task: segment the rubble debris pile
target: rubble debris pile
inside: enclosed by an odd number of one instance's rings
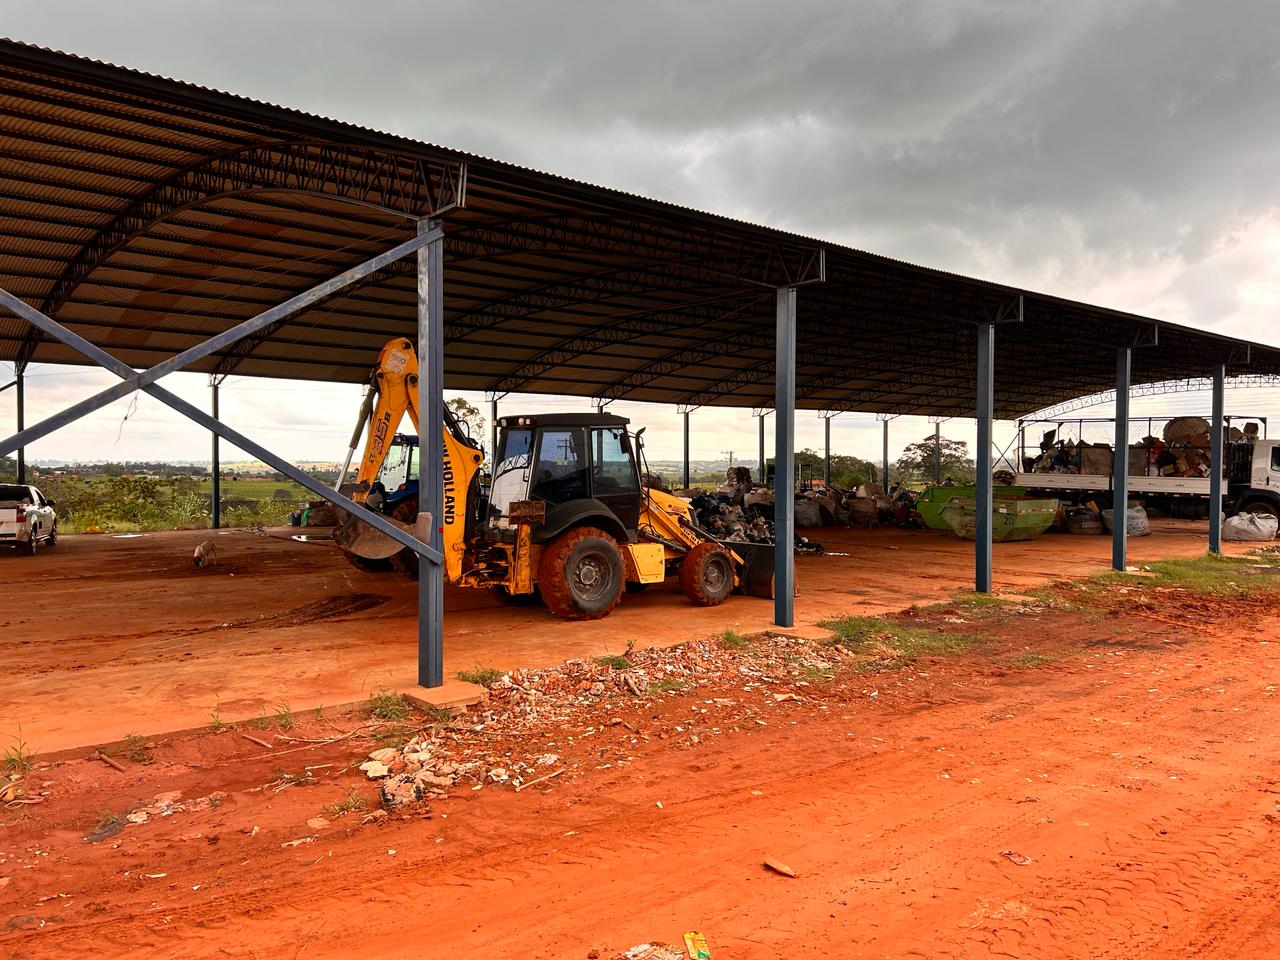
[[[386,811],[408,813],[459,789],[510,788],[517,792],[578,768],[582,741],[595,744],[597,735],[619,727],[631,744],[674,738],[690,748],[727,732],[767,725],[789,703],[823,699],[811,689],[810,679],[831,675],[839,665],[858,663],[860,657],[842,646],[789,637],[770,635],[747,643],[711,638],[674,647],[630,651],[623,657],[569,660],[548,668],[512,670],[490,685],[488,700],[448,720],[431,724],[401,745],[373,750],[358,767],[368,779],[380,782],[381,804]],[[692,711],[689,717],[658,722],[655,704],[705,686],[723,687],[727,678],[741,692],[729,698],[719,696]],[[586,753],[597,769],[625,766],[633,759],[624,752],[608,757],[598,752]]]
[[[750,471],[734,466],[727,471],[725,481],[713,492],[691,490],[681,492],[690,502],[698,526],[722,541],[767,544],[774,542],[774,492],[764,487],[752,485]],[[891,524],[908,525],[914,523],[915,493],[895,486],[887,495],[879,484],[866,484],[849,490],[833,486],[812,485],[796,492],[794,508],[795,526],[802,528],[839,526],[864,528]],[[796,548],[802,552],[820,552],[822,547],[799,537]]]

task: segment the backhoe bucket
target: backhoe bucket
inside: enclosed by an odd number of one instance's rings
[[[333,538],[344,550],[363,558],[372,560],[385,559],[392,557],[404,548],[401,543],[367,523],[339,508],[335,507],[340,523],[334,528]],[[400,522],[389,516],[385,519],[411,536],[416,536],[416,531],[414,526]]]
[[[763,544],[732,542],[724,544],[744,560],[738,572],[741,592],[747,595],[772,599],[774,595],[774,565],[775,547],[771,544]]]

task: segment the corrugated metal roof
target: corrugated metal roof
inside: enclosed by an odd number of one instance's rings
[[[923,267],[147,74],[11,41],[0,43],[0,284],[136,367],[148,366],[405,239],[414,228],[403,216],[371,205],[413,210],[449,194],[448,170],[466,164],[466,205],[446,211],[446,382],[451,389],[511,390],[700,404],[767,406],[772,400],[774,304],[768,285],[812,275],[824,250],[827,280],[803,287],[799,297],[797,400],[799,407],[948,415],[972,412],[974,324],[1009,315],[1021,295],[1025,321],[1002,326],[997,337],[997,416],[1013,416],[1112,386],[1113,350],[1156,321]],[[271,335],[194,366],[194,370],[321,380],[363,381],[384,340],[415,328],[415,280],[406,263],[271,330]],[[1158,345],[1134,351],[1134,379],[1140,383],[1205,375],[1214,362],[1244,359],[1246,344],[1161,322]],[[0,315],[0,359],[80,363],[72,350],[33,336],[24,322]],[[1232,373],[1280,376],[1280,350],[1253,345],[1248,366],[1232,366]]]

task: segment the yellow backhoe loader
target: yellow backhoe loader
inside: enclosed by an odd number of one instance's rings
[[[462,586],[492,588],[514,601],[540,596],[552,613],[569,620],[604,618],[621,600],[624,589],[638,590],[676,575],[686,596],[697,605],[721,604],[735,589],[758,596],[772,596],[772,546],[721,543],[694,525],[688,503],[674,495],[642,486],[637,452],[642,455],[642,430],[632,435],[625,418],[607,414],[551,414],[500,418],[489,496],[482,499],[478,480],[484,454],[459,421],[446,411],[443,457],[445,509],[441,524],[446,581]],[[410,462],[405,472],[387,477],[388,452],[415,446],[396,431],[405,412],[418,428],[416,397],[418,366],[410,340],[397,338],[383,349],[352,445],[353,450],[367,418],[369,427],[355,483],[343,486],[344,493],[387,514],[407,531],[412,533],[418,508],[411,458],[398,455],[397,463]],[[404,573],[417,576],[417,556],[355,517],[346,517],[334,537],[356,564],[366,568],[389,561]]]

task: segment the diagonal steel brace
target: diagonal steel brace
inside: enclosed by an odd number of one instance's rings
[[[121,374],[122,382],[104,390],[17,434],[8,441],[0,442],[0,456],[25,446],[103,407],[229,346],[261,330],[332,296],[369,275],[404,257],[444,234],[436,230],[413,238],[227,330],[141,372],[134,372],[131,367],[127,376]],[[65,342],[65,337],[53,332],[19,309],[23,302],[0,289],[0,304],[31,322],[39,328]]]
[[[153,382],[142,383],[132,368],[6,291],[0,288],[0,305],[114,373],[131,386],[122,396],[139,388],[210,431],[277,470],[318,496],[342,508],[433,563],[442,564],[444,558],[440,552],[403,531],[381,515],[335,491],[253,441]],[[19,435],[0,442],[0,451],[10,452],[22,445],[18,440]],[[70,422],[57,415],[49,420],[56,421],[55,428]],[[170,365],[185,355],[180,355],[165,363]]]

